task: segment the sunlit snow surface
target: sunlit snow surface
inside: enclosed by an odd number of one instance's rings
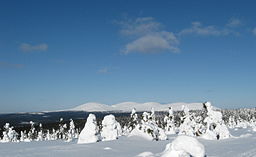
[[[169,140],[163,141],[151,141],[145,140],[141,138],[135,137],[125,137],[127,136],[120,137],[117,140],[100,142],[89,144],[77,144],[77,139],[71,142],[57,141],[44,141],[40,142],[20,143],[0,143],[0,156],[3,157],[65,157],[116,157],[151,156],[161,156],[161,153],[164,151],[166,144],[172,142],[177,135],[172,135],[174,136],[169,136]],[[235,137],[218,141],[212,140],[197,139],[204,145],[207,157],[252,157],[256,156],[256,132],[251,131],[251,129],[245,129],[231,130],[231,134]]]

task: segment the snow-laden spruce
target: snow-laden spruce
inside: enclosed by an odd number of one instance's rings
[[[131,113],[130,118],[131,118],[129,123],[128,130],[130,131],[134,129],[138,123],[138,119],[137,121],[138,117],[138,116],[136,112],[136,108],[133,108]]]
[[[119,123],[115,120],[115,116],[113,115],[108,115],[104,117],[102,123],[102,129],[101,133],[102,141],[105,141],[116,140],[122,133],[121,127]]]
[[[89,115],[86,122],[84,127],[80,134],[79,133],[78,144],[90,143],[94,143],[98,141],[99,139],[99,129],[97,125],[96,116],[93,114],[89,114]]]
[[[224,122],[222,118],[222,113],[218,111],[215,111],[212,106],[210,102],[206,102],[205,104],[204,102],[204,106],[207,112],[207,116],[204,120],[204,121],[206,124],[206,130],[204,134],[203,133],[202,138],[213,140],[218,139],[225,139],[230,137],[231,136],[227,127]]]
[[[73,140],[73,138],[78,138],[78,134],[75,129],[75,125],[73,119],[70,119],[69,128],[68,132],[67,133],[67,140],[65,141],[69,142]]]
[[[147,112],[144,112],[142,116],[143,117],[140,123],[136,125],[136,126],[131,132],[128,136],[130,137],[134,136],[138,136],[148,140],[166,140],[167,138],[167,137],[164,130],[157,125],[155,119],[155,113],[153,107],[151,110],[151,114]]]
[[[189,108],[186,106],[181,107],[183,108],[184,116],[180,118],[183,120],[181,120],[182,122],[179,128],[179,134],[182,135],[195,136],[195,132],[196,132],[194,129],[196,125],[196,123],[194,119],[194,115],[193,117],[189,111]]]
[[[179,136],[169,144],[167,144],[165,149],[161,157],[204,157],[205,155],[205,149],[204,147],[196,138],[188,136],[180,135],[182,136]]]
[[[167,115],[165,115],[164,120],[164,126],[165,132],[167,135],[174,134],[176,133],[175,128],[174,116],[172,107],[169,107],[169,110]]]
[[[13,129],[15,128],[9,125],[11,124],[7,123],[6,123],[4,127],[3,135],[3,139],[1,140],[0,141],[1,142],[5,143],[8,142],[19,142],[18,137],[18,133]]]

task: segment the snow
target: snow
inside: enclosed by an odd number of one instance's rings
[[[133,108],[136,108],[136,111],[140,111],[138,112],[145,111],[150,111],[153,107],[155,110],[156,111],[168,111],[168,107],[172,107],[173,111],[182,110],[182,106],[187,106],[189,110],[199,110],[203,108],[203,104],[201,103],[174,103],[162,104],[155,102],[138,103],[136,102],[124,102],[116,104],[109,105],[100,103],[90,102],[91,103],[86,103],[69,110],[76,111],[80,111],[95,112],[114,111],[131,112],[129,111]]]
[[[76,140],[67,143],[61,140],[53,141],[40,141],[13,143],[0,143],[0,149],[1,147],[0,156],[3,157],[16,157],[14,156],[23,157],[47,157],[51,156],[58,157],[90,157],[94,156],[101,157],[137,157],[135,156],[142,157],[160,157],[165,148],[166,145],[173,142],[177,135],[172,135],[167,138],[170,140],[160,141],[149,141],[138,138],[131,138],[124,136],[120,137],[118,140],[93,143],[92,144],[78,145]],[[205,146],[205,154],[209,157],[251,157],[256,156],[256,133],[247,128],[248,129],[232,129],[230,133],[237,138],[232,138],[220,140],[212,140],[196,139]],[[248,133],[253,134],[249,137],[245,136],[239,137],[242,135],[250,134]],[[112,149],[106,149],[107,147]]]

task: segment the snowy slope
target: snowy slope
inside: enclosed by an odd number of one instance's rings
[[[98,103],[87,103],[76,107],[70,110],[79,111],[86,111],[90,112],[97,111],[116,111],[129,112],[133,109],[131,108],[136,108],[137,111],[150,111],[152,107],[156,110],[154,111],[168,111],[168,108],[172,106],[173,110],[180,110],[182,109],[182,105],[189,106],[187,107],[191,110],[199,110],[203,108],[202,103],[176,103],[162,104],[155,102],[138,103],[136,102],[123,102],[121,103],[110,105]]]
[[[89,102],[91,103],[87,103],[76,107],[72,110],[81,111],[108,111],[112,110],[111,106],[109,106],[104,104]]]

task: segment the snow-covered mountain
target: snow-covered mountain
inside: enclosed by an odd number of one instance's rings
[[[140,103],[134,102],[124,102],[116,104],[110,105],[92,102],[88,103],[85,103],[70,110],[75,111],[86,111],[91,112],[102,111],[112,111],[129,112],[134,108],[136,108],[137,111],[150,111],[152,107],[156,110],[154,111],[168,111],[168,108],[172,106],[173,110],[181,110],[183,105],[187,106],[190,110],[199,110],[203,108],[203,104],[201,103],[182,103],[184,102],[178,103],[160,104],[161,103],[153,102]]]

